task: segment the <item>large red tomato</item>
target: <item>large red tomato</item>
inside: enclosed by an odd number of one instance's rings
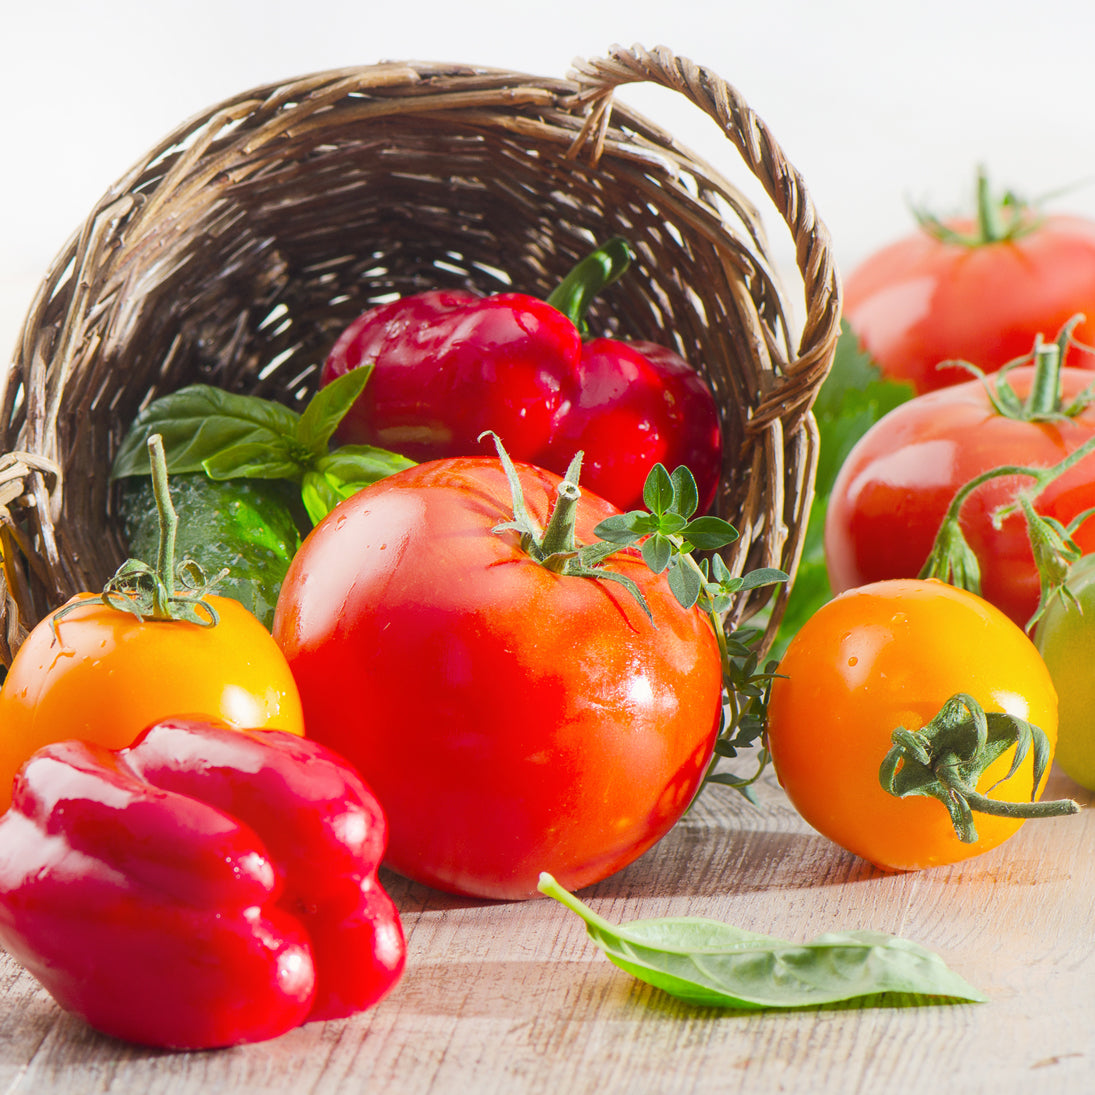
[[[497,528],[514,517],[514,504],[500,461],[485,458],[450,458],[420,465],[377,482],[339,505],[311,533],[289,567],[273,625],[300,689],[307,733],[353,761],[382,804],[391,824],[387,865],[409,877],[444,890],[512,900],[535,894],[540,871],[548,871],[572,890],[593,883],[629,863],[668,831],[691,802],[711,757],[721,709],[721,662],[714,631],[701,611],[680,607],[665,581],[629,552],[606,565],[637,583],[653,615],[652,621],[620,582],[556,573],[527,554],[516,531]],[[526,506],[543,528],[560,477],[528,465],[518,465]],[[617,510],[587,493],[577,503],[576,537],[589,543],[596,524]]]
[[[1074,331],[1077,340],[1089,347],[1095,343],[1095,223],[1080,217],[1042,214],[1023,206],[1006,213],[994,207],[983,186],[980,195],[982,218],[927,223],[914,233],[881,249],[851,270],[844,283],[844,317],[886,376],[911,382],[918,393],[965,381],[969,374],[958,366],[936,367],[943,361],[965,360],[989,372],[1026,354],[1038,333],[1052,339],[1071,317],[1081,313],[1087,318]],[[1082,346],[1072,346],[1064,364],[1095,369],[1095,352]]]
[[[884,579],[917,577],[928,557],[941,522],[956,491],[980,473],[1003,465],[1052,466],[1095,435],[1095,405],[1072,417],[1061,416],[1044,421],[1023,421],[996,413],[980,380],[970,382],[915,397],[884,416],[854,446],[838,475],[827,507],[824,553],[834,592]],[[983,596],[1003,610],[1014,621],[1024,627],[1039,603],[1039,581],[1023,517],[1016,512],[995,528],[992,518],[998,507],[1012,502],[1017,488],[1030,485],[1031,479],[1007,475],[988,481],[973,492],[961,510],[961,527],[980,565]],[[1087,457],[1037,497],[1036,510],[1065,524],[1095,504],[1095,456]],[[1091,372],[1065,368],[1061,373],[1065,404],[1092,383]],[[1007,375],[1017,395],[1025,399],[1034,375],[1033,366],[1012,370]],[[1086,520],[1074,538],[1085,552],[1095,551],[1095,520]]]

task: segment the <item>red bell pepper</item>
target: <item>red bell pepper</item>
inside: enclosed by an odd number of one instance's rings
[[[277,730],[240,730],[200,719],[173,719],[150,727],[130,748],[114,751],[76,740],[49,745],[35,754],[16,777],[12,806],[0,819],[0,942],[37,977],[58,1003],[106,1034],[139,1043],[176,1048],[206,1048],[268,1039],[310,1020],[342,1017],[372,1006],[394,987],[405,965],[405,943],[398,913],[375,875],[386,844],[386,819],[373,796],[347,762],[317,743]]]
[[[578,448],[584,452],[582,485],[625,511],[642,505],[642,487],[653,464],[689,467],[697,480],[701,513],[712,505],[721,473],[722,451],[718,411],[708,383],[671,348],[649,342],[599,338],[585,340],[585,312],[596,293],[621,275],[630,262],[630,249],[623,240],[612,240],[580,261],[547,301],[521,293],[502,293],[484,297],[462,290],[433,290],[392,301],[365,312],[342,333],[325,362],[320,381],[325,384],[358,366],[374,367],[368,385],[337,429],[342,442],[379,445],[418,461],[483,453],[481,434],[491,430],[500,437],[512,457],[563,474]]]

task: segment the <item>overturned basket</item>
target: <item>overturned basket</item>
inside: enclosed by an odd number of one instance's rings
[[[637,256],[631,272],[597,301],[589,319],[598,330],[671,344],[710,379],[721,408],[726,460],[716,509],[742,533],[723,555],[734,573],[766,565],[794,571],[810,505],[817,441],[809,408],[830,363],[839,330],[839,286],[829,242],[800,177],[736,91],[708,71],[666,52],[632,49],[584,64],[565,82],[475,67],[392,63],[324,73],[250,92],[218,106],[171,133],[106,194],[51,268],[28,314],[13,364],[0,381],[0,536],[4,562],[0,609],[0,658],[7,665],[27,629],[76,590],[99,588],[125,555],[112,512],[109,468],[126,427],[140,408],[157,395],[197,381],[301,403],[338,331],[370,303],[440,285],[546,294],[590,245],[614,235],[628,238]],[[755,210],[739,192],[661,130],[612,100],[616,86],[645,80],[679,92],[719,123],[793,234],[806,316],[796,345]],[[733,624],[752,616],[772,594],[766,587],[731,610]]]

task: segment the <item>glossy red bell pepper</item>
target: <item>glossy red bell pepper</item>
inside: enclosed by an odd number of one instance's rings
[[[708,383],[671,348],[649,342],[586,337],[584,316],[595,293],[622,275],[630,260],[630,249],[623,240],[612,240],[582,260],[546,301],[519,292],[483,296],[461,290],[433,290],[392,301],[365,312],[341,334],[320,373],[324,384],[359,366],[374,366],[367,387],[338,427],[341,442],[379,445],[418,461],[484,453],[482,433],[497,433],[512,457],[563,474],[577,450],[583,450],[582,486],[626,510],[642,506],[642,488],[652,465],[689,466],[698,483],[701,513],[712,505],[721,473],[722,449],[718,410]]]
[[[35,754],[16,777],[12,807],[0,819],[0,940],[60,1004],[106,1034],[140,1043],[173,1048],[206,1048],[270,1039],[308,1020],[342,1017],[372,1006],[394,987],[405,965],[405,942],[397,911],[376,876],[386,842],[386,823],[376,800],[347,763],[321,745],[278,730],[240,730],[202,719],[176,719],[156,724],[127,749],[112,751],[76,740],[50,745]]]

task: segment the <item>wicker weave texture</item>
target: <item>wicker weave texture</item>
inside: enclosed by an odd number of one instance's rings
[[[839,327],[840,289],[828,237],[800,177],[763,124],[732,87],[709,71],[667,51],[634,48],[576,65],[565,81],[460,65],[393,63],[322,73],[254,90],[218,105],[170,133],[107,192],[54,262],[30,307],[11,366],[0,380],[0,530],[5,559],[0,614],[0,658],[7,664],[28,628],[77,590],[99,588],[125,555],[114,521],[108,471],[121,438],[136,412],[159,394],[198,381],[303,404],[314,387],[318,367],[341,328],[371,303],[441,285],[545,295],[591,246],[612,236],[626,237],[638,255],[630,272],[596,301],[589,319],[598,331],[670,344],[708,376],[721,408],[726,458],[717,508],[742,534],[723,554],[733,572],[766,565],[795,569],[812,491],[817,439],[809,407],[831,362]],[[651,82],[679,92],[717,122],[792,233],[806,314],[796,340],[772,267],[759,215],[737,188],[661,129],[618,103],[617,86]],[[761,589],[732,610],[732,624],[750,617],[771,594]]]

